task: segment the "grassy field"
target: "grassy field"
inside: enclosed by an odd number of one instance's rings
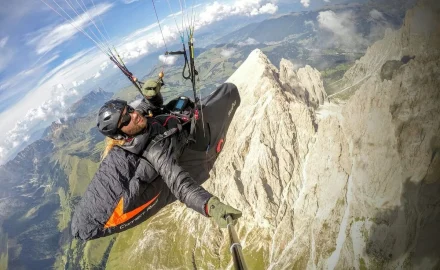
[[[334,67],[328,68],[324,70],[320,71],[321,73],[324,84],[324,87],[328,95],[331,95],[338,92],[342,90],[340,88],[344,86],[340,83],[345,73],[354,63],[344,63],[338,65]]]

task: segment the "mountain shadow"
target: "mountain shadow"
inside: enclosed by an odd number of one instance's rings
[[[373,266],[382,269],[400,265],[404,269],[440,269],[440,157],[440,153],[437,149],[432,156],[430,166],[426,175],[423,180],[417,183],[413,182],[408,178],[403,185],[403,191],[401,197],[401,205],[389,210],[380,211],[373,219],[374,223],[369,232],[365,252],[370,260],[368,269]],[[361,259],[361,270],[364,263]]]

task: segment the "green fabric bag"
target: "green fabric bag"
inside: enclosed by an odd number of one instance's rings
[[[142,87],[142,93],[148,98],[150,98],[155,96],[160,92],[162,84],[161,82],[153,79],[147,79],[149,80],[145,81]]]

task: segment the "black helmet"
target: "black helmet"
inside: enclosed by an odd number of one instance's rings
[[[105,103],[100,109],[98,115],[97,126],[100,132],[104,135],[117,140],[123,139],[127,136],[118,129],[118,124],[125,107],[127,106],[127,102],[123,100],[115,99],[117,100],[111,100]]]

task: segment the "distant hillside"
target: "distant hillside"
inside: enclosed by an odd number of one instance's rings
[[[260,43],[281,41],[292,35],[300,34],[309,31],[308,27],[303,22],[308,21],[315,20],[318,13],[309,11],[307,12],[294,13],[266,20],[262,22],[248,25],[232,33],[220,38],[215,42],[220,43],[237,43],[241,41],[245,41],[250,38],[255,40]]]
[[[261,22],[248,25],[216,40],[216,43],[236,43],[245,41],[250,38],[262,43],[279,42],[295,39],[295,35],[313,34],[312,36],[317,37],[323,34],[319,26],[317,19],[320,12],[331,10],[336,13],[353,12],[353,24],[356,25],[357,31],[363,36],[368,36],[373,28],[375,21],[371,19],[370,11],[376,10],[383,14],[382,20],[387,23],[387,27],[396,28],[400,26],[404,17],[406,10],[415,4],[416,0],[397,0],[387,1],[371,0],[365,3],[354,3],[331,5],[318,10],[298,12],[293,13],[265,20]],[[314,43],[315,47],[320,43]]]
[[[100,108],[104,102],[110,99],[113,95],[113,93],[104,91],[102,88],[97,89],[99,90],[95,90],[90,92],[78,101],[73,104],[67,111],[68,114],[74,113],[77,116],[84,116],[89,113]]]

